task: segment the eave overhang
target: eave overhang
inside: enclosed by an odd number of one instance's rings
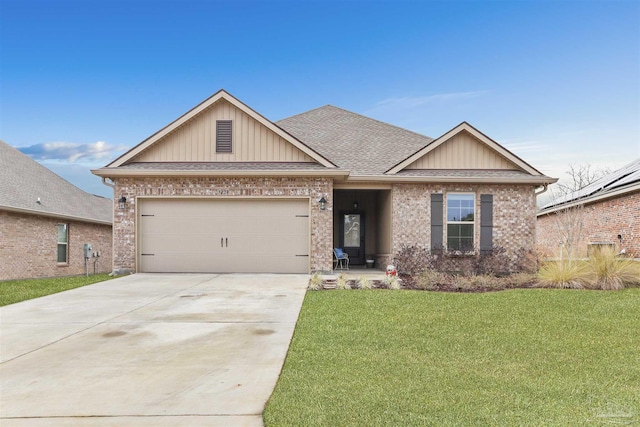
[[[308,177],[333,177],[348,176],[350,172],[346,170],[333,168],[320,170],[316,169],[312,170],[236,170],[231,169],[219,170],[152,170],[138,169],[116,168],[102,168],[90,171],[95,175],[106,178],[131,177],[165,177],[188,176],[205,177],[203,176],[223,177],[236,176],[243,177],[266,176],[278,176],[293,177],[297,176]]]
[[[549,207],[538,212],[537,217],[542,216],[583,205],[587,205],[613,198],[619,197],[629,193],[640,191],[640,183],[633,183],[633,184],[600,194],[595,194],[591,196],[569,202]]]
[[[495,184],[526,184],[541,185],[555,183],[557,179],[544,176],[532,176],[525,178],[515,179],[511,178],[489,177],[462,177],[440,176],[431,176],[427,177],[421,176],[403,176],[395,175],[373,176],[359,176],[349,176],[348,181],[353,182],[384,182],[407,183],[459,183],[482,184],[494,183]]]
[[[103,225],[107,225],[112,226],[114,222],[110,221],[105,221],[94,219],[70,215],[51,212],[45,212],[31,209],[14,207],[10,206],[0,206],[0,211],[6,211],[11,212],[45,217],[73,221],[98,224]]]

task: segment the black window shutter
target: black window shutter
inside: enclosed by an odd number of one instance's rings
[[[216,120],[216,153],[232,153],[232,120]]]
[[[493,246],[493,195],[481,195],[480,236],[480,251],[488,251],[492,250]]]
[[[443,194],[431,194],[431,249],[441,249],[443,246]]]

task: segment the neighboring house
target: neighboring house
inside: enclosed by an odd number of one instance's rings
[[[112,225],[113,205],[111,200],[84,192],[8,144],[0,140],[0,280],[77,275],[86,273],[84,243],[92,244],[92,256],[89,260],[89,272],[110,272],[112,263]]]
[[[571,246],[576,256],[586,256],[591,248],[603,245],[614,247],[618,251],[623,251],[628,256],[640,257],[640,158],[618,170],[577,191],[549,203],[538,212],[537,237],[538,245],[549,255],[558,255],[561,249],[566,252]]]
[[[520,248],[533,249],[535,242],[536,189],[555,182],[464,121],[436,140],[329,105],[273,123],[226,92],[221,90],[111,163],[93,173],[114,183],[114,200],[126,199],[125,209],[117,209],[114,218],[114,268],[127,268],[140,272],[260,272],[303,273],[332,270],[334,246],[346,249],[352,265],[364,264],[367,256],[377,259],[380,266],[388,263],[403,244],[465,252],[502,246],[513,256]]]

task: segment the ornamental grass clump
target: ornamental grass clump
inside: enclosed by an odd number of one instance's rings
[[[544,286],[555,288],[565,288],[580,289],[584,288],[583,283],[585,283],[589,273],[588,267],[584,262],[573,259],[561,259],[561,260],[545,262],[539,270],[538,276],[540,283]]]
[[[612,290],[619,290],[629,286],[635,286],[640,285],[640,263],[628,258],[619,257],[613,248],[606,247],[595,251],[589,261],[589,267],[591,274],[587,275],[586,282],[588,287],[593,289]]]
[[[344,274],[340,274],[338,277],[336,284],[336,289],[341,290],[351,289],[351,284],[350,286],[349,282]]]
[[[323,285],[323,279],[321,274],[316,272],[312,276],[309,281],[308,288],[310,290],[318,290],[322,289]]]
[[[372,281],[367,278],[363,276],[358,279],[357,286],[360,289],[371,289],[373,288],[373,284]]]
[[[385,276],[384,280],[383,278],[383,282],[387,287],[388,289],[397,290],[401,288],[399,278],[396,276],[388,275],[390,276]]]

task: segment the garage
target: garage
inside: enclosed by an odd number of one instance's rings
[[[137,211],[138,223],[138,272],[246,273],[309,273],[309,199],[203,199],[171,198],[139,198]]]

